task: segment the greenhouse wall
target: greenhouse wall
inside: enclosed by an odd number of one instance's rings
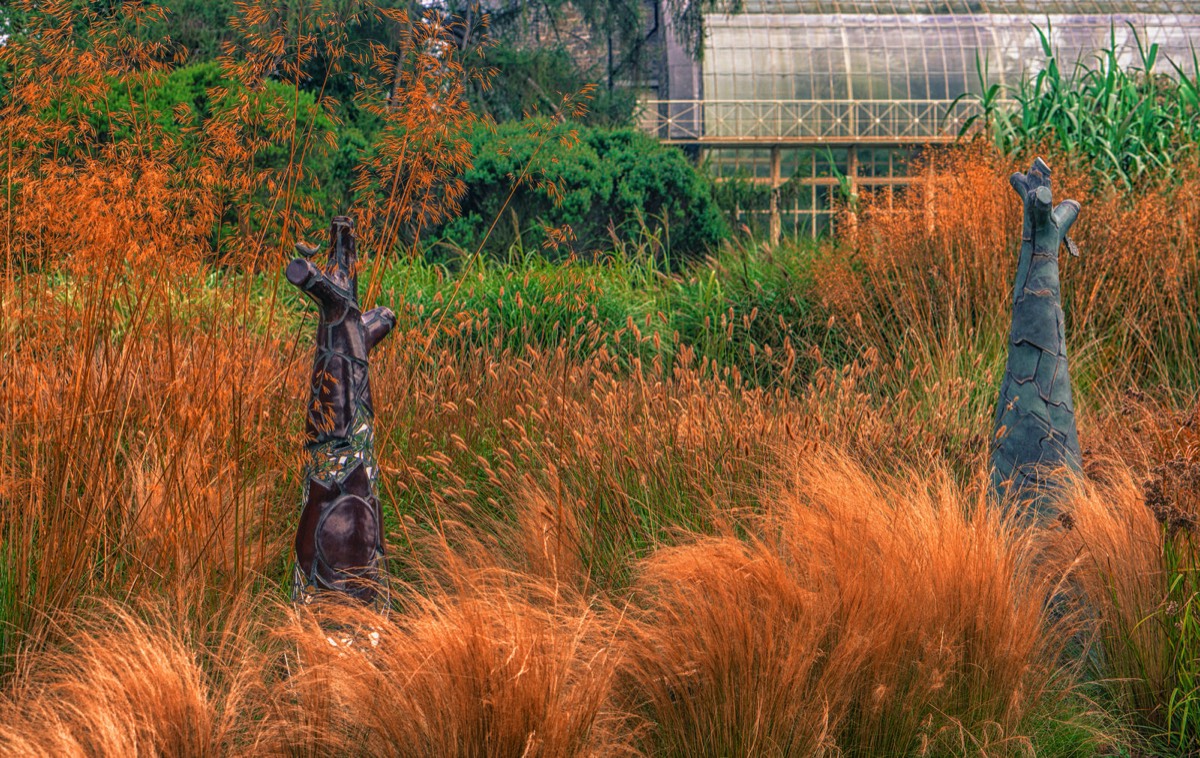
[[[1200,47],[1200,8],[1169,0],[878,0],[743,0],[740,12],[706,16],[704,57],[689,70],[676,58],[672,71],[689,77],[686,87],[665,82],[658,100],[643,102],[642,125],[665,141],[694,146],[718,180],[735,179],[777,187],[785,182],[804,185],[781,203],[777,198],[775,225],[785,232],[818,233],[828,225],[830,199],[849,182],[856,187],[897,188],[911,181],[907,167],[923,148],[952,141],[980,106],[964,94],[982,92],[991,82],[1011,87],[1036,74],[1046,63],[1044,44],[1051,45],[1061,70],[1070,71],[1113,48],[1122,67],[1139,68],[1150,44],[1160,47],[1155,73],[1173,76],[1176,67],[1195,75],[1196,49]],[[763,215],[765,208],[745,208],[748,219]]]

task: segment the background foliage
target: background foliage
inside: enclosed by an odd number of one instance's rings
[[[467,187],[459,216],[445,228],[444,240],[471,253],[479,248],[493,218],[497,221],[482,250],[502,257],[515,247],[518,252],[543,250],[551,257],[578,256],[589,259],[611,250],[614,245],[653,240],[658,263],[668,266],[704,255],[729,233],[708,185],[679,150],[662,146],[650,136],[633,129],[557,126],[543,120],[476,129],[472,137],[474,164],[464,177]]]

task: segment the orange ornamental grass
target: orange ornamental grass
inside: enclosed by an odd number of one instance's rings
[[[1067,629],[1046,620],[1043,603],[1056,577],[1035,565],[1035,534],[999,520],[986,506],[981,484],[963,491],[945,471],[893,475],[859,466],[840,454],[827,452],[790,459],[790,471],[747,541],[725,536],[661,551],[644,562],[639,587],[648,607],[633,626],[622,687],[650,724],[645,746],[654,755],[904,755],[943,751],[953,754],[1019,754],[1029,749],[1027,719],[1054,694],[1058,652]]]
[[[909,366],[925,357],[979,350],[985,336],[1007,334],[1011,286],[1019,249],[1020,205],[1007,187],[1007,178],[1025,159],[1004,159],[983,143],[927,155],[928,168],[913,169],[934,179],[914,186],[890,209],[884,196],[869,198],[845,249],[833,249],[820,264],[817,275],[827,304],[848,332],[879,351],[885,366],[899,359]],[[1082,252],[1079,258],[1062,255],[1064,303],[1075,383],[1102,395],[1118,393],[1135,384],[1142,391],[1168,392],[1200,376],[1194,315],[1200,305],[1200,167],[1182,169],[1178,183],[1168,185],[1147,181],[1127,193],[1092,185],[1089,168],[1071,157],[1050,154],[1056,198],[1076,198],[1084,207],[1071,234]],[[930,343],[912,357],[914,341]]]
[[[1196,570],[1200,560],[1194,533],[1200,520],[1200,447],[1197,443],[1196,409],[1179,417],[1159,411],[1157,418],[1144,414],[1147,403],[1134,401],[1125,417],[1136,433],[1126,432],[1105,455],[1093,461],[1088,482],[1080,482],[1063,504],[1070,528],[1051,544],[1053,556],[1071,572],[1072,581],[1095,617],[1090,620],[1095,637],[1094,664],[1122,710],[1137,713],[1155,736],[1171,733],[1180,753],[1195,751],[1195,731],[1189,720],[1194,711]],[[1114,456],[1116,451],[1135,462],[1131,465]]]
[[[1169,638],[1157,615],[1166,604],[1168,576],[1164,562],[1163,529],[1143,500],[1142,490],[1129,471],[1118,466],[1110,468],[1107,484],[1082,486],[1064,503],[1073,527],[1056,545],[1061,564],[1071,568],[1079,590],[1097,615],[1098,654],[1104,657],[1104,673],[1115,690],[1122,694],[1122,707],[1138,708],[1149,714],[1159,711],[1171,683]]]
[[[403,611],[387,619],[360,608],[331,608],[277,629],[287,649],[288,677],[277,684],[264,744],[270,752],[295,753],[415,756],[475,755],[486,756],[541,756],[614,755],[627,752],[609,704],[613,672],[620,655],[609,613],[542,583],[492,570],[462,572],[455,593],[405,596]]]
[[[104,756],[135,755],[188,756],[221,754],[240,740],[239,730],[261,713],[261,683],[235,680],[246,661],[233,659],[220,662],[216,668],[204,665],[207,652],[184,639],[188,623],[163,612],[140,615],[115,603],[104,603],[93,612],[70,619],[71,628],[61,647],[21,656],[17,674],[11,678],[0,705],[0,754],[14,756]]]
[[[560,581],[469,564],[448,553],[440,570],[454,586],[400,591],[398,608],[386,617],[360,607],[327,605],[295,612],[270,600],[238,601],[210,619],[111,604],[61,617],[52,644],[20,654],[0,716],[0,728],[17,753],[412,755],[733,755],[1026,754],[1033,715],[1061,697],[1057,659],[1066,630],[1043,617],[1044,600],[1055,576],[1034,566],[1032,534],[1001,522],[982,507],[981,489],[962,490],[943,472],[891,475],[853,463],[838,453],[787,455],[791,472],[769,487],[770,506],[745,523],[748,538],[700,537],[654,552],[638,565],[632,596],[615,603],[601,595],[585,596]]]
[[[446,302],[424,322],[406,313],[407,335],[383,347],[373,365],[383,496],[399,516],[389,527],[398,573],[418,587],[387,620],[341,611],[350,629],[379,631],[382,653],[332,646],[312,619],[291,620],[277,607],[244,604],[244,596],[278,587],[294,518],[308,329],[290,302],[251,296],[252,280],[229,276],[213,287],[163,269],[147,279],[115,274],[81,283],[27,275],[13,292],[2,345],[3,528],[5,613],[15,624],[7,645],[14,698],[0,724],[23,740],[45,734],[50,754],[81,743],[111,755],[191,739],[224,753],[377,751],[394,742],[412,751],[505,751],[517,743],[544,754],[750,752],[873,754],[924,750],[1015,754],[1031,745],[1032,718],[1060,698],[1054,655],[1068,634],[1045,625],[1040,602],[1055,579],[1032,564],[1030,537],[986,513],[980,481],[952,482],[981,469],[981,444],[951,454],[941,434],[984,435],[988,416],[922,414],[948,402],[928,373],[910,372],[912,391],[888,396],[877,350],[846,367],[822,366],[800,392],[756,388],[665,339],[636,319],[611,330],[594,319],[594,283],[584,273],[562,300],[575,303],[557,344],[537,344],[523,327]],[[1126,405],[1092,393],[1098,404],[1089,440],[1140,422],[1155,451],[1124,450],[1134,477],[1189,437],[1152,412],[1122,414]],[[136,676],[154,681],[191,714],[199,733],[174,734],[175,705],[131,721],[125,659],[142,662]],[[75,633],[143,613],[135,602],[94,623],[71,613],[97,594],[164,605],[169,623],[122,622],[96,644]],[[547,306],[516,276],[502,295],[528,309]],[[1117,517],[1136,519],[1140,501],[1118,500]],[[102,684],[70,690],[62,682],[94,679]],[[915,346],[936,344],[931,336],[913,332]]]
[[[390,529],[397,570],[420,588],[386,621],[346,610],[343,622],[393,640],[385,653],[339,658],[311,621],[290,622],[275,608],[243,605],[243,595],[277,585],[294,516],[305,350],[275,338],[263,313],[227,322],[227,304],[194,285],[160,283],[156,295],[130,299],[57,287],[24,302],[6,360],[4,491],[26,507],[4,509],[4,541],[12,564],[7,615],[28,635],[14,665],[13,692],[52,692],[37,673],[76,669],[83,650],[57,612],[98,593],[168,603],[170,623],[150,633],[123,626],[101,644],[118,651],[147,644],[173,662],[158,673],[209,714],[224,753],[271,745],[298,752],[337,753],[390,740],[433,752],[454,744],[544,745],[545,754],[599,754],[632,746],[649,754],[738,748],[791,753],[917,751],[925,744],[1003,754],[1027,744],[1030,714],[1056,701],[1054,653],[1068,635],[1045,626],[1040,601],[1055,578],[1032,565],[1030,537],[986,512],[980,481],[954,485],[945,461],[917,432],[905,401],[873,398],[857,370],[821,373],[802,396],[750,388],[686,361],[667,373],[656,360],[625,367],[602,344],[581,356],[566,348],[509,350],[465,326],[433,353],[419,331],[383,349],[375,366],[384,497],[402,516]],[[243,702],[234,687],[270,692],[270,713],[239,722],[221,703]],[[7,727],[64,721],[53,696],[22,698],[45,712],[8,711]],[[421,672],[422,700],[380,680],[399,670]],[[114,693],[89,704],[95,723],[115,719],[123,701]],[[572,702],[567,720],[530,732],[544,711]],[[511,720],[493,722],[485,705],[511,697]],[[1185,436],[1146,419],[1148,438],[1186,441]],[[454,729],[423,738],[422,725],[456,718]],[[199,686],[185,675],[195,658],[206,675]],[[1116,512],[1133,517],[1143,505],[1131,497]],[[73,721],[62,739],[84,739]],[[471,324],[461,312],[446,323]]]
[[[609,705],[612,676],[620,651],[605,613],[521,579],[477,573],[472,587],[452,596],[408,597],[406,612],[385,618],[361,607],[326,607],[300,613],[261,602],[241,608],[253,623],[239,623],[233,614],[202,626],[159,612],[109,606],[71,618],[60,645],[23,657],[0,705],[0,755],[232,755],[511,756],[615,755],[632,753]]]
[[[38,285],[43,277],[28,277],[7,305],[6,333],[0,348],[0,440],[5,454],[0,465],[4,507],[0,514],[0,538],[4,545],[4,634],[43,630],[45,610],[72,606],[82,593],[110,592],[119,597],[136,587],[192,600],[198,613],[217,595],[234,593],[255,574],[278,561],[283,529],[273,525],[291,515],[280,493],[290,490],[300,439],[292,394],[302,377],[299,360],[289,362],[286,342],[258,334],[254,324],[234,318],[203,289],[164,274],[152,283],[99,277],[69,286]]]

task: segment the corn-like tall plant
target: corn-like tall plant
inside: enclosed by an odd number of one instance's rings
[[[999,148],[1007,155],[1049,144],[1059,146],[1065,153],[1089,160],[1099,178],[1127,188],[1144,179],[1171,180],[1178,177],[1180,166],[1196,158],[1196,145],[1200,143],[1200,67],[1194,51],[1190,74],[1183,62],[1167,61],[1174,76],[1164,73],[1158,44],[1146,44],[1134,25],[1128,24],[1140,56],[1132,69],[1121,65],[1115,26],[1110,31],[1110,45],[1093,59],[1080,59],[1071,71],[1064,71],[1050,40],[1050,28],[1036,28],[1045,59],[1039,72],[1008,91],[989,81],[985,67],[978,66],[982,94],[963,96],[978,100],[984,113],[967,121],[960,133],[965,134],[982,118]]]

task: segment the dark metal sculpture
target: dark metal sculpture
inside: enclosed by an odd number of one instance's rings
[[[1014,173],[1010,182],[1024,203],[1023,233],[1015,284],[1007,364],[996,412],[991,457],[994,492],[1036,518],[1046,517],[1047,497],[1058,485],[1056,472],[1081,470],[1081,459],[1068,366],[1060,288],[1058,249],[1065,242],[1072,254],[1078,254],[1067,235],[1081,208],[1073,199],[1053,206],[1049,167],[1038,157],[1028,174]]]
[[[318,591],[335,590],[368,603],[385,600],[381,590],[387,580],[382,516],[375,485],[378,471],[374,449],[373,415],[368,374],[368,354],[392,329],[397,319],[388,308],[375,308],[363,314],[359,304],[353,224],[347,216],[333,218],[327,264],[322,270],[308,260],[317,249],[296,245],[303,257],[293,260],[286,269],[286,278],[316,302],[320,315],[306,426],[308,465],[305,474],[304,503],[295,542],[295,563],[292,592],[293,601],[310,602]]]

